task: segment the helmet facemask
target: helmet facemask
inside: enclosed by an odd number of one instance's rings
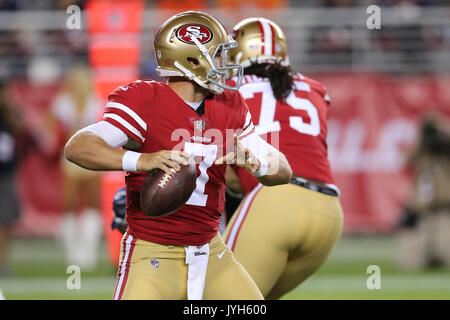
[[[237,42],[230,36],[228,36],[228,42],[218,44],[215,49],[212,55],[210,54],[208,49],[193,36],[192,35],[191,39],[199,49],[201,53],[206,59],[210,67],[206,74],[206,83],[202,81],[194,75],[189,74],[188,78],[192,79],[201,86],[211,91],[215,94],[219,94],[223,93],[224,89],[233,90],[238,90],[241,84],[243,73],[243,67],[237,64],[228,64],[228,55],[227,51],[237,47]],[[226,80],[229,73],[235,74],[237,78],[236,84],[233,86],[226,85]],[[182,72],[186,74],[186,71],[184,67],[180,68],[180,65],[176,63],[175,66],[179,68]]]

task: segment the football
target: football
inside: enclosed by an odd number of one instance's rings
[[[144,182],[141,190],[140,199],[141,209],[144,214],[151,217],[158,217],[167,215],[177,210],[183,206],[190,197],[196,186],[197,171],[195,163],[193,162],[185,166],[180,166],[181,170],[170,175],[159,169],[155,169],[149,172]]]

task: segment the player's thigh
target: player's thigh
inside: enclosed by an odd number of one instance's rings
[[[343,219],[333,215],[329,216],[318,212],[310,212],[311,215],[316,215],[310,221],[314,228],[310,233],[303,233],[307,236],[302,237],[303,242],[298,242],[297,248],[291,252],[286,265],[284,269],[273,288],[264,296],[268,299],[277,299],[285,294],[299,285],[319,269],[325,262],[331,253],[341,235],[342,229]],[[340,205],[337,209],[340,210]]]
[[[286,267],[288,256],[288,251],[282,248],[268,245],[269,246],[264,246],[264,241],[255,243],[253,242],[243,242],[236,250],[235,256],[237,261],[239,261],[250,275],[263,295],[266,296],[267,294],[273,287]]]
[[[329,255],[332,249],[332,246],[328,246],[323,248],[313,255],[304,259],[300,258],[288,261],[283,271],[277,281],[269,292],[265,295],[266,299],[272,300],[273,299],[278,299],[302,283],[318,270],[325,262]]]
[[[205,282],[204,299],[207,300],[261,300],[263,297],[260,291],[251,277],[241,264],[237,262],[231,251],[223,245],[223,249],[212,253],[209,260]]]
[[[174,299],[186,299],[187,285],[187,268],[184,260],[182,256],[183,252],[177,252],[171,253],[170,250],[177,250],[181,248],[169,249],[169,247],[150,243],[140,240],[129,239],[131,236],[125,234],[123,240],[121,250],[121,256],[116,287],[114,294],[114,299],[129,299],[133,300],[144,299],[153,300]],[[164,252],[164,247],[168,249]]]
[[[161,267],[155,268],[151,267],[150,259],[134,262],[130,267],[128,278],[126,281],[123,293],[121,297],[122,300],[177,300],[186,299],[186,279],[181,279],[179,276],[184,273],[186,268],[182,260],[178,259],[157,259]]]
[[[292,226],[295,216],[290,202],[283,201],[287,188],[263,188],[252,197],[249,197],[244,200],[244,205],[238,210],[230,223],[224,236],[228,246],[232,249],[236,258],[250,274],[261,291],[263,295],[267,294],[271,289],[283,271],[287,262],[293,231]],[[277,189],[283,189],[283,192],[278,193]]]

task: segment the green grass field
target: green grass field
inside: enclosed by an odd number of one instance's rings
[[[418,272],[405,272],[398,269],[394,264],[395,250],[395,242],[393,238],[388,236],[347,236],[342,238],[326,263],[320,270],[301,285],[286,295],[284,299],[294,300],[301,299],[389,299],[450,299],[450,270],[442,268]],[[99,267],[93,272],[81,272],[81,289],[67,290],[66,281],[70,275],[66,273],[66,267],[62,246],[57,240],[46,238],[18,239],[13,242],[11,254],[11,265],[12,277],[0,278],[0,287],[7,299],[112,299],[115,283],[115,268],[110,265],[103,244],[99,259]],[[370,264],[379,266],[381,273],[381,288],[369,290],[366,285],[367,280],[370,275],[365,272]]]

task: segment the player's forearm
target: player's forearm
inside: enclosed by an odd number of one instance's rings
[[[178,150],[163,150],[152,153],[145,153],[129,152],[124,156],[126,151],[115,147],[108,144],[105,137],[101,137],[89,131],[82,131],[73,136],[65,146],[65,157],[70,161],[84,168],[99,171],[135,171],[148,172],[154,169],[158,168],[169,174],[173,174],[173,170],[180,171],[180,165],[187,166],[192,159],[188,153]]]
[[[263,176],[257,178],[262,185],[271,186],[289,183],[292,177],[292,171],[290,166],[285,156],[280,152],[273,152],[264,157],[268,165],[267,173]]]
[[[125,150],[114,148],[110,146],[101,138],[90,132],[81,132],[74,136],[66,145],[64,151],[66,159],[86,169],[94,170],[117,171],[122,170],[122,160]]]

